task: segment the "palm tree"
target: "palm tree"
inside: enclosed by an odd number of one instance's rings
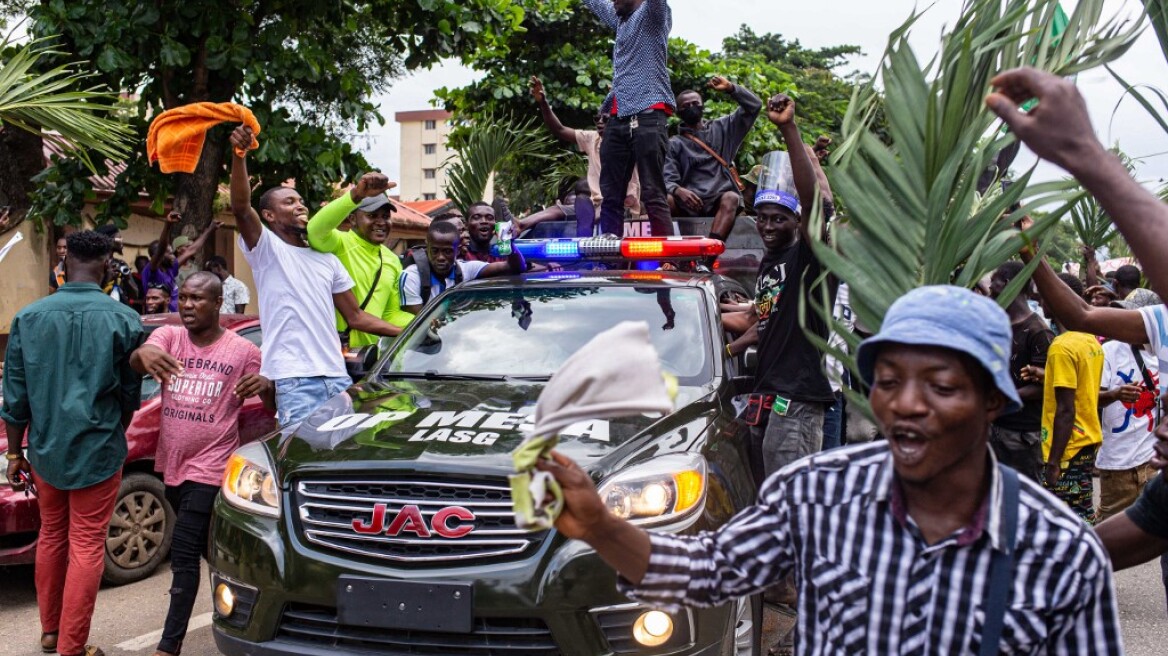
[[[1003,190],[996,180],[983,198],[978,192],[978,179],[1015,140],[983,104],[995,73],[1025,64],[1066,76],[1113,61],[1130,47],[1140,26],[1101,18],[1104,0],[1080,0],[1068,20],[1054,0],[966,0],[954,26],[942,39],[939,55],[922,66],[907,43],[907,34],[919,14],[914,14],[892,35],[879,72],[884,92],[879,95],[873,83],[856,91],[843,123],[841,146],[833,156],[831,182],[849,215],[833,232],[832,243],[814,242],[814,250],[834,276],[850,286],[850,301],[858,320],[875,331],[892,302],[915,286],[944,283],[969,287],[1019,252],[1027,239],[1038,237],[1069,211],[1081,194],[1073,180],[1030,185],[1031,169]],[[1025,236],[1014,227],[1027,209],[1010,210],[1020,202],[1031,208],[1052,207]],[[870,129],[881,102],[892,144],[886,146]],[[1000,301],[1012,299],[1029,275],[1018,276]],[[811,310],[830,315],[825,293]],[[854,368],[852,358],[822,344]],[[1062,32],[1051,33],[1057,19]],[[853,349],[858,338],[847,335]]]
[[[447,163],[447,194],[459,206],[465,209],[475,202],[482,200],[491,177],[507,162],[519,158],[545,158],[543,143],[547,138],[542,130],[537,130],[532,122],[518,123],[509,117],[498,119],[489,117],[475,124],[469,132],[465,142],[455,148],[457,155]]]
[[[65,151],[78,158],[91,170],[96,171],[88,151],[93,151],[106,158],[117,161],[128,155],[134,133],[131,127],[103,116],[113,110],[117,97],[97,86],[83,87],[94,74],[84,71],[80,62],[61,64],[51,68],[46,67],[48,60],[64,54],[52,47],[50,38],[34,39],[22,45],[15,44],[11,32],[0,40],[0,129],[19,128],[59,143]]]

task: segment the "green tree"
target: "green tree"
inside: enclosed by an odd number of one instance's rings
[[[477,53],[465,61],[485,77],[465,87],[438,90],[439,99],[466,124],[451,136],[455,145],[486,116],[537,116],[538,110],[529,93],[529,78],[534,75],[543,81],[549,102],[565,126],[591,129],[592,117],[611,88],[613,34],[576,0],[556,6],[543,6],[528,12],[523,22],[524,32],[513,34],[503,55],[498,52]],[[757,35],[745,27],[726,40],[722,53],[711,52],[681,38],[670,38],[668,55],[673,93],[688,89],[699,90],[705,99],[707,117],[733,112],[735,102],[705,87],[709,79],[718,73],[766,98],[777,92],[788,92],[807,103],[806,133],[811,142],[819,134],[837,135],[855,82],[837,76],[833,71],[859,50],[854,45],[812,50],[773,34]],[[510,197],[514,206],[522,208],[535,203],[545,203],[563,187],[562,173],[580,173],[579,156],[561,144],[549,145],[546,154],[551,161],[515,162],[499,171],[495,187]],[[737,155],[739,170],[747,171],[767,152],[781,148],[782,141],[772,125],[760,120]]]
[[[348,144],[351,136],[385,120],[370,99],[404,72],[469,53],[502,53],[515,29],[521,29],[525,6],[536,0],[341,0],[321,3],[304,0],[247,0],[205,3],[169,0],[145,3],[122,0],[44,0],[28,8],[34,34],[62,34],[57,44],[61,51],[95,61],[102,82],[136,95],[136,110],[129,120],[144,145],[149,116],[190,103],[232,101],[251,107],[262,127],[259,150],[251,158],[253,173],[266,188],[292,177],[303,195],[310,200],[326,200],[333,185],[367,170],[369,164]],[[140,190],[148,191],[158,211],[169,192],[184,218],[179,230],[191,235],[209,222],[217,189],[225,177],[226,125],[210,131],[196,172],[164,176],[148,165],[144,147],[136,150],[118,180],[117,192],[100,207],[100,219],[124,220]],[[84,173],[70,162],[60,162],[44,174],[40,210],[55,223],[74,223],[88,190]]]

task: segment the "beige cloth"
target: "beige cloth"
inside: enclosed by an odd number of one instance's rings
[[[591,200],[598,210],[603,200],[600,185],[601,159],[600,154],[600,147],[602,140],[600,134],[594,130],[575,130],[577,148],[586,155],[588,162],[587,178],[591,194]],[[634,197],[637,202],[633,207],[635,211],[640,205],[640,189],[638,173],[634,167],[626,194]]]
[[[532,434],[512,453],[517,473],[510,478],[516,523],[521,528],[544,529],[551,527],[562,508],[562,498],[558,484],[549,473],[534,468],[539,459],[546,458],[557,442],[559,432],[578,422],[596,419],[609,419],[641,414],[664,415],[672,411],[677,380],[662,373],[657,353],[649,339],[649,328],[645,322],[623,322],[599,334],[566,360],[549,381],[537,400]]]

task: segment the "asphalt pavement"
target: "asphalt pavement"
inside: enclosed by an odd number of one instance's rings
[[[120,587],[105,587],[100,591],[91,631],[91,642],[102,647],[108,656],[151,655],[157,643],[168,606],[169,571],[165,567],[147,580]],[[1117,586],[1126,651],[1130,656],[1161,656],[1168,634],[1168,617],[1158,561],[1117,574]],[[40,625],[36,605],[32,566],[0,568],[0,656],[39,656]],[[183,656],[212,656],[217,654],[210,629],[211,603],[205,565],[201,587],[192,622],[192,626],[183,648]],[[790,624],[775,612],[768,612],[766,626],[770,633],[763,644],[774,644],[778,631]]]

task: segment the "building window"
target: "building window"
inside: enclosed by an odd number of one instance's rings
[[[432,130],[436,129],[436,120],[424,120],[424,130]]]
[[[436,144],[424,144],[423,149],[424,147],[424,154],[428,155],[432,155],[436,153]]]
[[[426,179],[436,179],[436,169],[423,169],[424,177]]]
[[[424,193],[423,196],[423,200],[427,201],[431,201],[436,200],[436,194],[434,193]]]

